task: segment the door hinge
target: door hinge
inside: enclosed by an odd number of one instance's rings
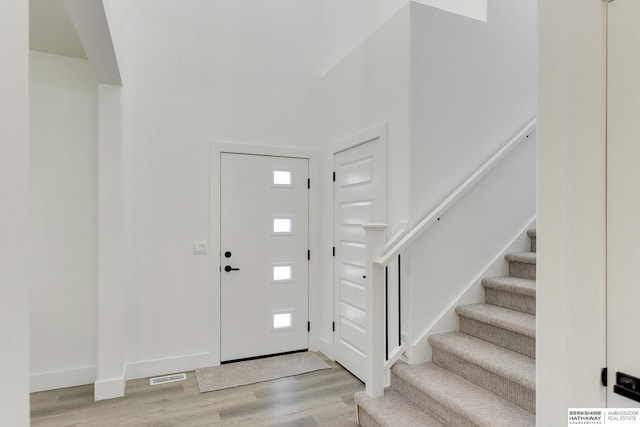
[[[601,382],[602,386],[607,387],[608,383],[608,368],[604,367],[606,368],[602,368],[601,373]]]
[[[308,260],[312,259],[311,258],[311,252],[309,249],[307,252]]]
[[[335,246],[333,246],[332,249],[332,254],[335,258],[336,251]]]
[[[308,189],[310,189],[310,178],[308,178]]]
[[[335,322],[332,322],[332,331],[335,332]]]
[[[311,329],[310,322],[311,321],[308,321],[308,331],[309,333]]]
[[[332,179],[334,183],[336,180],[336,173],[334,170],[333,174],[333,178]]]

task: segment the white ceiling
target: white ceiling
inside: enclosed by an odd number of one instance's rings
[[[29,0],[30,6],[30,49],[48,53],[79,58],[86,59],[87,57],[81,43],[63,0]]]

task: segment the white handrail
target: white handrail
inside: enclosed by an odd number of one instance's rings
[[[394,245],[405,235],[406,229],[402,229],[397,231],[395,235],[392,237],[385,243],[384,248],[385,252],[387,250]]]
[[[443,201],[434,209],[404,237],[383,255],[373,260],[374,263],[386,266],[399,254],[407,248],[417,238],[433,224],[459,199],[468,191],[487,173],[507,155],[512,150],[516,147],[532,133],[536,127],[536,119],[533,119],[519,132],[501,148],[477,170],[458,187]]]

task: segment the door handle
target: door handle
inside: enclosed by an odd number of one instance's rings
[[[620,372],[616,372],[616,383],[614,386],[614,393],[618,394],[636,401],[640,402],[640,379],[627,374]]]
[[[226,265],[224,268],[225,271],[228,272],[235,271],[239,271],[239,268],[233,268],[229,265]]]

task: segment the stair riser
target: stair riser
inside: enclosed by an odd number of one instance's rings
[[[364,391],[354,394],[354,401],[358,412],[360,425],[367,426],[412,426],[435,427],[445,427],[431,415],[411,402],[392,388],[385,388],[384,396],[376,398],[369,397]]]
[[[362,408],[358,407],[359,419],[359,425],[365,427],[382,427],[367,411]]]
[[[462,316],[460,316],[460,332],[476,337],[532,358],[535,358],[535,339],[533,338],[484,323]]]
[[[482,368],[440,348],[434,346],[433,351],[432,361],[443,368],[455,373],[480,386],[519,406],[528,411],[535,413],[535,391],[527,388],[523,386]]]
[[[523,263],[519,262],[509,261],[509,276],[513,277],[517,277],[527,279],[536,280],[536,264]]]
[[[530,314],[535,315],[536,305],[535,297],[524,295],[492,288],[485,288],[485,299],[486,303]]]
[[[429,412],[437,418],[444,424],[449,426],[464,427],[478,427],[474,423],[453,410],[443,405],[433,398],[416,388],[414,386],[398,377],[392,373],[391,380],[391,386],[393,388],[415,404]]]

